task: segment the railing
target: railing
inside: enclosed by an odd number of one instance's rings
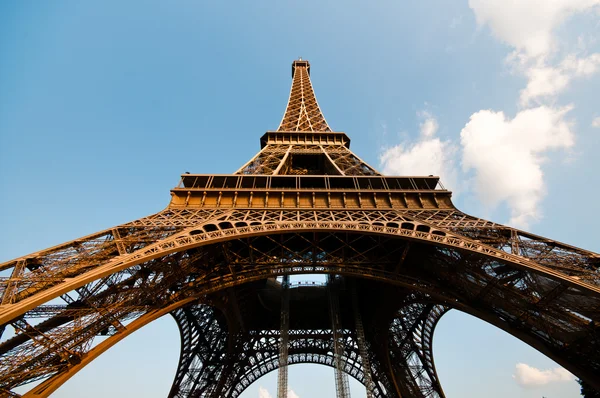
[[[218,190],[225,189],[248,190],[288,189],[297,190],[304,190],[325,189],[329,190],[392,191],[418,191],[445,190],[437,176],[408,176],[404,177],[384,176],[332,176],[324,175],[320,176],[310,175],[305,176],[291,175],[218,175],[184,174],[179,184],[175,189],[187,189]]]

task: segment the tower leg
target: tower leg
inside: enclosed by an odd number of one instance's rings
[[[371,368],[365,336],[362,318],[358,304],[358,298],[355,283],[352,286],[352,301],[354,312],[357,343],[361,359],[363,371],[367,398],[374,398],[374,388],[375,388],[371,372]]]
[[[432,344],[434,328],[441,317],[448,309],[444,306],[427,303],[412,303],[402,308],[397,314],[392,323],[388,340],[390,372],[399,395],[403,397],[416,397],[420,398],[431,397],[445,398],[433,361]]]
[[[279,360],[278,383],[278,398],[287,398],[288,392],[288,366],[289,322],[289,275],[284,275],[282,283],[281,317],[281,325],[280,330],[281,336],[280,341]]]
[[[345,398],[350,397],[349,385],[348,380],[348,375],[343,371],[344,363],[343,359],[344,353],[343,331],[341,325],[338,291],[339,286],[337,285],[336,276],[330,275],[328,279],[329,306],[332,326],[334,353],[335,383],[336,381],[336,394],[337,398]]]
[[[178,309],[172,313],[179,328],[182,342],[181,354],[175,378],[169,396],[170,398],[197,397],[221,397],[218,387],[222,378],[227,376],[226,362],[221,358],[226,357],[228,333],[224,319],[220,319],[217,311],[210,306],[201,305]]]

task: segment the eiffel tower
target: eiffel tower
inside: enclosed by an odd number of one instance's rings
[[[181,336],[181,354],[169,397],[238,397],[250,384],[267,373],[278,369],[278,397],[287,396],[287,371],[289,364],[310,363],[332,366],[338,397],[349,396],[348,374],[364,385],[368,397],[445,397],[434,363],[432,340],[437,321],[450,309],[463,311],[500,328],[543,353],[592,386],[600,390],[600,255],[457,211],[449,193],[435,176],[383,176],[352,152],[347,134],[332,131],[319,108],[311,83],[309,61],[299,59],[292,63],[292,89],[280,127],[261,136],[259,153],[232,175],[184,174],[172,192],[169,206],[160,212],[1,264],[0,324],[5,336],[0,342],[0,395],[19,397],[14,388],[38,381],[23,397],[45,397],[117,342],[167,313],[175,319]],[[299,283],[290,275],[323,274],[324,282]]]

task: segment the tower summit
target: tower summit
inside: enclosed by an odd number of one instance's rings
[[[331,130],[324,117],[320,109],[316,99],[310,78],[310,62],[303,60],[295,60],[292,65],[292,78],[293,80],[289,98],[285,113],[277,131],[282,131],[327,132]]]
[[[238,397],[253,381],[274,370],[279,370],[279,397],[287,396],[287,366],[298,362],[332,366],[337,397],[349,397],[348,374],[363,384],[369,397],[445,397],[434,363],[432,344],[436,324],[448,310],[461,310],[500,328],[543,353],[595,388],[600,390],[600,255],[595,253],[463,213],[452,204],[451,195],[434,176],[383,176],[352,152],[347,134],[331,131],[316,100],[311,82],[309,61],[297,60],[292,65],[292,89],[279,129],[265,133],[260,140],[260,151],[233,174],[184,174],[172,192],[168,207],[157,213],[0,264],[0,307],[0,396],[19,397],[14,388],[39,380],[23,397],[45,397],[119,341],[163,315],[170,314],[179,328],[181,339],[180,358],[169,397]],[[325,274],[327,283],[293,283],[290,275]]]
[[[292,85],[288,102],[283,118],[276,132],[267,132],[261,139],[261,151],[252,159],[236,172],[236,174],[291,175],[336,175],[343,176],[356,175],[371,176],[380,175],[377,171],[349,150],[350,140],[346,134],[341,132],[333,132],[327,123],[317,102],[310,78],[310,63],[305,60],[297,60],[292,63]]]

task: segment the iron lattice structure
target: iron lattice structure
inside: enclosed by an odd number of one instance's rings
[[[281,126],[261,137],[261,151],[233,175],[183,174],[167,208],[155,214],[1,264],[0,268],[7,276],[0,281],[0,326],[8,331],[0,342],[0,395],[17,396],[13,388],[38,380],[43,381],[23,396],[46,397],[69,378],[123,338],[161,316],[171,313],[179,328],[183,347],[169,397],[236,397],[260,376],[293,363],[318,363],[337,368],[336,376],[348,374],[367,386],[369,397],[444,397],[433,359],[432,340],[437,321],[449,308],[464,311],[502,329],[548,356],[582,379],[600,390],[600,255],[466,214],[453,207],[450,194],[435,176],[383,176],[350,151],[348,136],[330,129],[314,97],[308,61],[298,60],[292,64],[293,85]],[[289,283],[288,275],[329,274],[328,286]],[[280,390],[287,389],[287,373],[280,374]]]

